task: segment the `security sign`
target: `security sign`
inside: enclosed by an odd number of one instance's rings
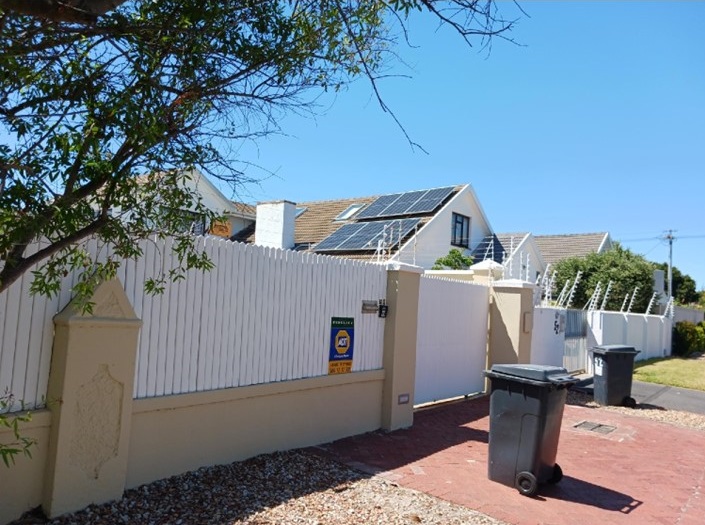
[[[331,332],[329,358],[329,374],[333,374],[350,373],[352,369],[354,342],[354,318],[333,317],[331,320]]]

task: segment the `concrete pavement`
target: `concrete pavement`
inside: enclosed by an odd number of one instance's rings
[[[638,404],[651,408],[661,408],[669,410],[678,410],[696,413],[705,415],[705,392],[637,381],[633,381],[631,392],[632,396]],[[593,395],[593,376],[580,376],[580,382],[574,389]]]

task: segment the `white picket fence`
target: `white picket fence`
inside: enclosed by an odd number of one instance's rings
[[[215,263],[217,268],[207,273],[193,271],[183,280],[173,283],[159,296],[145,295],[141,288],[145,278],[162,265],[169,268],[171,251],[146,246],[144,267],[127,265],[124,278],[127,294],[144,324],[141,332],[134,396],[139,398],[233,387],[326,375],[328,360],[332,317],[350,317],[355,319],[353,371],[381,369],[382,363],[384,320],[372,315],[360,313],[363,299],[380,299],[386,296],[386,271],[384,266],[345,259],[260,247],[207,238],[198,241]]]
[[[164,294],[153,296],[144,293],[145,280],[171,268],[176,263],[171,250],[172,240],[150,240],[143,243],[144,257],[124,262],[118,276],[137,315],[142,321],[134,395],[141,398],[327,375],[331,317],[352,317],[355,321],[353,371],[381,369],[382,363],[384,320],[361,312],[362,299],[377,300],[386,296],[386,271],[383,265],[240,244],[210,237],[197,239],[199,249],[205,250],[217,266],[210,272],[189,271],[185,279],[167,284]],[[32,275],[27,274],[0,297],[0,391],[9,390],[29,408],[41,406],[46,394],[53,338],[53,316],[68,304],[76,275],[67,276],[58,296],[51,299],[28,294]],[[86,245],[89,252],[105,258],[108,250],[92,240]]]
[[[461,281],[422,276],[420,281],[416,364],[415,394],[414,403],[419,404],[480,392],[484,389],[484,370],[486,361],[489,302],[489,287]]]

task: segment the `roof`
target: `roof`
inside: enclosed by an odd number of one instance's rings
[[[237,213],[243,216],[250,217],[254,219],[256,215],[256,206],[249,204],[236,201],[232,201],[233,204]]]
[[[335,221],[337,216],[354,204],[368,204],[375,200],[378,196],[368,196],[359,198],[299,203],[296,207],[306,209],[296,218],[295,227],[295,241],[297,245],[307,244],[311,245],[320,242],[343,225],[354,221],[347,220],[343,221]]]
[[[500,233],[496,234],[499,241],[504,248],[507,258],[511,256],[513,251],[517,249],[519,245],[529,234],[528,232],[517,232],[513,233]]]
[[[546,263],[553,265],[559,261],[573,257],[584,257],[591,253],[600,253],[607,246],[609,239],[609,233],[602,232],[600,233],[574,234],[552,235],[535,235],[534,237],[536,244],[541,252]]]
[[[304,249],[309,248],[323,240],[343,225],[356,222],[355,217],[349,220],[335,220],[340,214],[355,204],[369,204],[376,200],[380,195],[321,201],[302,202],[297,204],[297,209],[304,209],[295,219],[295,245]],[[233,236],[232,240],[241,242],[254,243],[255,239],[255,225],[253,224]],[[357,250],[353,252],[335,252],[334,255],[349,258],[357,258],[368,259],[374,249],[367,252]],[[412,215],[420,219],[419,228],[424,226],[437,212],[442,206],[438,206],[433,212]],[[444,200],[444,203],[456,196],[464,186],[455,186],[450,196]],[[407,215],[401,215],[393,218],[403,218]]]
[[[508,255],[508,248],[505,248],[497,235],[492,234],[483,238],[471,253],[473,260],[478,262],[486,260],[492,260],[498,263],[503,262],[503,256],[506,251]]]

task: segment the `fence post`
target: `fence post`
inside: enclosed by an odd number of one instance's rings
[[[535,285],[525,282],[519,282],[497,281],[490,290],[490,329],[488,353],[488,368],[497,363],[508,364],[531,363],[531,340],[532,336],[534,307],[533,300]]]
[[[82,315],[72,303],[54,317],[55,333],[47,401],[52,418],[44,493],[42,506],[48,516],[53,517],[82,508],[92,503],[100,503],[121,498],[125,487],[138,336],[141,322],[136,316],[119,282],[113,280],[100,284],[91,300],[94,304],[92,314]]]
[[[417,329],[420,276],[424,272],[421,268],[400,263],[391,263],[387,266],[388,272],[386,299],[388,307],[388,313],[385,323],[383,364],[385,372],[385,380],[383,389],[382,428],[388,431],[409,427],[413,424],[413,410],[416,358]]]

